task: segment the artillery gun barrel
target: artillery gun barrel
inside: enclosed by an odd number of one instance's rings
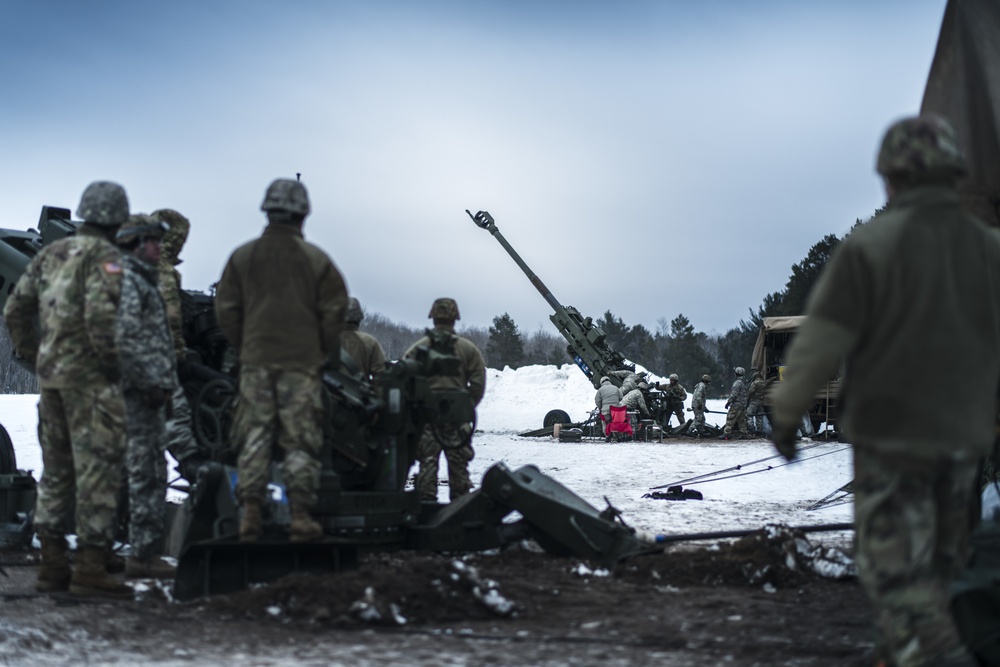
[[[481,211],[474,215],[466,208],[467,213],[477,226],[490,232],[514,260],[536,288],[554,310],[558,311],[562,306],[540,279],[527,265],[499,231],[492,216],[487,211]]]

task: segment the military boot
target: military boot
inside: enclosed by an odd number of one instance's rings
[[[109,575],[106,568],[106,554],[105,549],[98,547],[83,547],[77,558],[69,586],[69,593],[80,596],[92,596],[129,599],[133,597],[133,590],[128,586],[120,583]]]
[[[160,556],[151,556],[145,558],[131,557],[126,560],[125,569],[125,574],[126,578],[144,578],[167,579],[173,578],[176,573],[176,568],[168,563]]]
[[[292,542],[306,542],[320,539],[322,536],[322,527],[310,516],[307,503],[299,499],[293,497],[291,500],[291,523],[289,533],[289,540]]]
[[[241,542],[255,542],[260,539],[262,532],[261,503],[258,499],[245,499],[243,502],[243,514],[240,524],[239,533]]]
[[[113,574],[118,574],[124,572],[126,565],[125,559],[119,555],[111,546],[106,549],[105,563],[108,573]]]
[[[67,543],[64,537],[60,536],[56,538],[40,537],[41,545],[41,564],[38,573],[35,587],[38,592],[59,592],[68,590],[72,573],[69,566],[68,549]]]

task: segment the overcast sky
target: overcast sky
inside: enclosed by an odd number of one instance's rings
[[[490,210],[503,234],[561,302],[597,319],[605,310],[655,331],[659,320],[685,313],[698,330],[724,332],[785,283],[794,264],[826,233],[842,234],[885,202],[873,168],[876,146],[889,122],[918,111],[946,1],[942,0],[845,1],[563,2],[524,1],[462,2],[74,2],[2,0],[0,9],[0,227],[34,227],[44,203],[75,209],[84,187],[93,180],[117,180],[127,189],[134,212],[174,207],[193,221],[181,268],[187,289],[205,289],[217,280],[231,249],[259,234],[266,220],[258,209],[270,180],[300,173],[313,201],[305,236],[330,254],[366,308],[421,327],[434,297],[454,296],[466,325],[486,326],[507,311],[526,334],[545,326],[552,311],[497,242],[471,222],[463,210]]]

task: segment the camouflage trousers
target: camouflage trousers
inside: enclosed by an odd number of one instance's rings
[[[197,456],[199,452],[197,443],[192,430],[192,411],[182,388],[179,383],[172,396],[172,417],[166,421],[166,448],[174,459],[179,462],[192,456]]]
[[[164,530],[167,481],[167,466],[165,456],[165,410],[149,408],[139,393],[125,390],[127,448],[125,460],[127,472],[129,515],[128,525],[129,541],[134,556],[144,559],[154,555],[161,547]]]
[[[416,487],[422,500],[437,500],[439,460],[443,450],[447,464],[450,500],[454,500],[469,493],[472,487],[467,464],[474,459],[474,451],[471,444],[460,446],[469,437],[469,427],[456,427],[452,425],[441,425],[433,428],[427,424],[422,432],[418,447],[419,470],[416,481]]]
[[[752,431],[759,433],[764,433],[764,407],[762,402],[758,401],[754,401],[747,404],[746,412],[748,428]]]
[[[749,435],[748,428],[746,410],[746,406],[740,406],[732,405],[729,409],[727,414],[726,423],[724,427],[724,434],[729,435],[734,431]]]
[[[666,418],[668,426],[672,417],[676,415],[678,422],[678,426],[683,425],[686,421],[684,410],[684,406],[682,401],[675,401],[668,405]]]
[[[237,493],[241,500],[249,498],[265,500],[273,449],[276,444],[284,451],[282,474],[288,496],[310,506],[316,503],[320,469],[319,456],[322,444],[322,391],[319,371],[287,370],[275,367],[243,366],[240,373],[239,397],[234,414],[232,432],[233,440],[240,449],[238,464],[239,479]]]
[[[102,548],[112,545],[114,538],[117,500],[122,481],[121,473],[125,448],[124,427],[125,409],[119,385],[103,384],[71,389],[42,388],[38,407],[39,421],[38,429],[44,468],[37,492],[34,523],[39,536],[47,538],[60,538],[69,531],[71,513],[75,502],[75,523],[79,545]]]
[[[971,525],[970,503],[974,490],[977,463],[938,459],[917,459],[879,454],[866,447],[855,446],[855,513],[857,562],[860,581],[872,604],[881,654],[897,667],[919,667],[949,664],[971,659],[960,640],[949,609],[949,585],[965,564]]]
[[[705,432],[705,411],[702,409],[694,408],[693,411],[694,416],[692,425],[689,429],[689,432],[696,432],[700,433]]]

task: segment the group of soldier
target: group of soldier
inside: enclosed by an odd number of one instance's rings
[[[669,375],[668,382],[648,384],[648,372],[642,371],[619,370],[610,372],[603,378],[595,396],[595,403],[606,423],[610,423],[610,408],[623,406],[634,412],[642,419],[653,419],[645,396],[652,389],[659,390],[665,410],[664,425],[669,426],[671,419],[676,416],[679,427],[686,423],[684,403],[687,398],[687,391],[680,383],[678,374]],[[749,385],[744,379],[745,369],[739,366],[735,370],[736,377],[725,405],[727,412],[726,424],[719,438],[725,440],[765,435],[764,397],[770,383],[765,381],[757,371],[752,371]],[[690,409],[694,416],[684,434],[700,439],[711,432],[706,426],[705,415],[708,411],[706,400],[712,379],[710,375],[704,374],[694,389]],[[610,376],[621,378],[620,388],[613,383]]]
[[[162,557],[167,476],[165,450],[176,459],[181,475],[193,483],[204,463],[191,430],[191,412],[180,379],[190,366],[184,341],[178,256],[189,231],[189,221],[177,212],[166,208],[149,215],[130,214],[127,195],[121,185],[101,180],[86,187],[76,214],[81,221],[77,233],[43,247],[28,265],[8,299],[4,314],[17,359],[36,373],[39,385],[39,433],[44,469],[38,488],[34,521],[42,556],[35,588],[44,592],[68,591],[79,596],[130,597],[133,589],[111,576],[120,564],[128,577],[171,577],[175,568]],[[376,339],[358,329],[364,313],[357,299],[349,298],[344,278],[326,253],[304,239],[302,228],[310,209],[307,190],[298,180],[278,179],[268,187],[261,209],[269,220],[262,235],[232,252],[217,288],[215,307],[219,326],[239,357],[239,391],[233,415],[232,438],[239,452],[237,495],[241,505],[240,541],[256,541],[262,536],[262,514],[275,444],[283,450],[282,470],[291,512],[288,540],[298,542],[320,538],[323,528],[310,514],[318,493],[323,413],[321,371],[349,363],[349,370],[375,383],[387,360]],[[445,449],[452,500],[470,491],[471,427],[458,427],[432,433],[426,428],[418,444],[418,490],[423,500],[437,500],[438,458]],[[429,314],[435,325],[427,336],[441,338],[460,360],[460,376],[429,377],[430,387],[467,389],[477,406],[485,391],[485,363],[474,343],[454,333],[459,311],[453,298],[436,299]],[[112,551],[123,483],[127,484],[129,557],[123,564]],[[79,551],[71,568],[67,534],[76,531]],[[429,340],[416,341],[407,356]]]

